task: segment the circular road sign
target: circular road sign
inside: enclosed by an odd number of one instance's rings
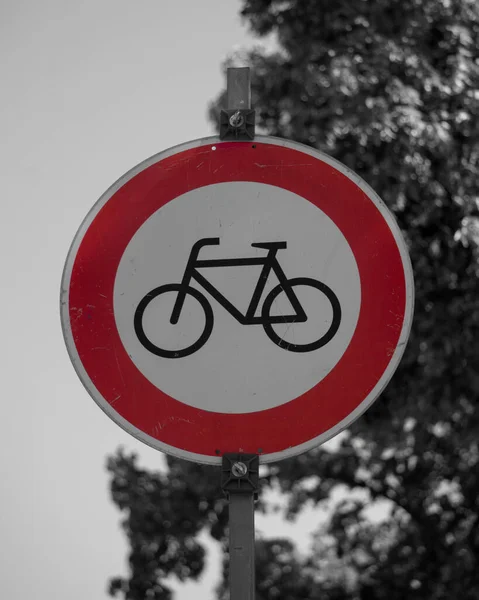
[[[78,375],[91,396],[114,421],[138,439],[162,451],[198,462],[219,464],[224,453],[257,453],[263,463],[287,458],[321,444],[352,423],[381,393],[398,365],[409,334],[413,308],[413,280],[407,250],[394,219],[375,192],[343,164],[311,148],[281,139],[259,136],[252,142],[222,142],[216,137],[186,143],[151,157],[120,178],[98,201],[80,227],[67,258],[62,285],[61,314],[66,345]]]

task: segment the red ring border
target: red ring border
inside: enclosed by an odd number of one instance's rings
[[[69,286],[69,312],[71,332],[78,355],[86,372],[99,393],[116,413],[141,432],[164,444],[188,453],[217,457],[226,452],[242,452],[266,455],[304,444],[333,428],[358,407],[381,379],[391,360],[403,329],[406,307],[406,283],[404,266],[396,240],[386,220],[369,196],[350,178],[326,162],[299,150],[255,140],[254,144],[239,142],[208,143],[173,154],[145,168],[126,181],[105,203],[84,233],[74,259]],[[113,289],[119,262],[131,238],[142,224],[164,204],[195,188],[229,181],[248,181],[279,186],[301,196],[316,205],[334,221],[350,244],[358,265],[361,283],[361,309],[354,336],[341,359],[327,377],[303,395],[283,405],[256,413],[228,414],[206,411],[182,403],[165,394],[146,379],[128,356],[117,332],[113,309]]]

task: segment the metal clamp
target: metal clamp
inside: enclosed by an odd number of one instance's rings
[[[253,494],[256,500],[258,493],[259,469],[259,456],[255,454],[241,454],[231,453],[223,455],[221,479],[221,486],[224,492],[228,497],[230,493],[240,493]]]
[[[220,115],[220,140],[253,140],[255,135],[255,111],[252,109],[230,109],[228,110],[221,110]]]

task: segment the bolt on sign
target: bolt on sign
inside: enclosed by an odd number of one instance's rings
[[[126,173],[100,198],[83,222],[68,254],[62,282],[61,314],[65,341],[75,369],[90,395],[117,424],[148,445],[181,458],[219,465],[225,453],[258,454],[262,463],[294,456],[328,440],[351,423],[368,408],[385,387],[400,361],[409,333],[413,310],[413,278],[407,250],[395,220],[375,192],[347,167],[315,149],[281,139],[258,136],[252,141],[221,141],[217,136],[189,142],[157,154]]]

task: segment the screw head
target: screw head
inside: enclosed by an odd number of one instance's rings
[[[239,128],[243,126],[245,121],[244,117],[243,116],[240,112],[241,111],[237,111],[230,117],[229,122],[231,127],[235,128]]]
[[[238,478],[242,477],[246,475],[248,471],[248,469],[245,463],[241,462],[235,462],[232,466],[231,471],[234,476]]]

